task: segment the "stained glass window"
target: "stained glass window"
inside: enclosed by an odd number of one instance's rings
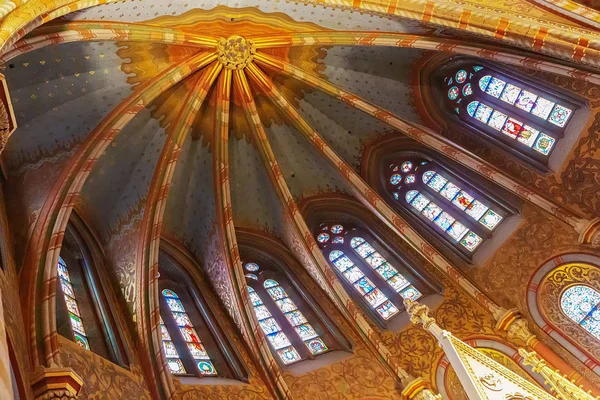
[[[483,196],[464,181],[459,180],[436,164],[423,159],[411,158],[389,164],[389,173],[386,187],[393,196],[395,203],[409,211],[423,221],[436,232],[443,232],[443,236],[466,255],[472,254],[499,225],[506,217],[507,211],[487,197]],[[415,166],[406,172],[397,171],[397,166],[408,163]],[[395,175],[400,175],[400,184],[391,178]]]
[[[443,80],[442,89],[445,95],[447,108],[458,114],[460,120],[475,128],[478,134],[484,133],[495,137],[506,144],[511,145],[518,151],[540,162],[550,155],[561,137],[575,110],[575,105],[565,99],[561,100],[559,94],[550,94],[547,87],[538,90],[533,83],[529,84],[509,76],[507,72],[500,72],[491,67],[487,67],[460,63],[461,65],[442,68],[439,77]],[[402,176],[398,174],[393,178],[400,183]]]
[[[264,286],[271,297],[310,351],[314,355],[327,351],[328,348],[292,300],[288,296],[284,289],[276,281],[269,279],[264,282]]]
[[[577,285],[569,287],[563,294],[561,300],[561,307],[564,313],[571,319],[578,324],[584,329],[600,340],[600,293],[593,288],[585,285]]]
[[[290,364],[301,360],[301,357],[275,319],[262,301],[260,297],[252,287],[248,287],[248,292],[254,308],[254,310],[262,330],[284,364]],[[282,300],[288,297],[285,295],[287,297],[281,297],[277,299]],[[281,289],[278,293],[286,293]],[[273,286],[276,288],[281,286]],[[269,287],[271,290],[273,287]]]
[[[73,288],[67,266],[63,259],[59,256],[58,267],[57,265],[59,279],[68,313],[70,324],[75,342],[80,346],[90,351],[89,343],[88,339]]]
[[[178,295],[173,291],[165,288],[162,292],[164,298],[171,312],[171,314],[183,338],[189,352],[197,366],[200,373],[207,376],[216,376],[217,372],[188,315]],[[166,340],[163,332],[163,346],[167,360],[171,359],[173,362],[167,361],[167,362],[172,373],[177,374],[185,373],[185,370],[169,334],[161,317],[161,334],[164,326],[164,331],[170,339]],[[170,353],[167,353],[167,343],[171,343],[168,348]]]
[[[186,371],[173,341],[167,329],[161,315],[160,320],[160,327],[163,349],[165,354],[168,367],[171,373],[176,374],[186,374]]]

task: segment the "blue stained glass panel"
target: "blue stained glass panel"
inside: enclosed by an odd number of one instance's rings
[[[277,332],[281,330],[281,329],[277,323],[274,318],[270,318],[259,321],[259,323],[264,333],[268,335],[269,334]]]
[[[174,311],[173,316],[178,326],[182,327],[183,326],[192,326],[192,324],[187,314],[185,313],[181,313],[175,312]]]
[[[305,325],[295,326],[294,328],[302,340],[306,340],[311,339],[317,336],[318,336],[310,324],[303,324]]]
[[[482,239],[478,235],[471,231],[469,231],[463,238],[460,242],[467,250],[472,251],[482,242]]]
[[[444,230],[446,230],[455,222],[455,218],[454,218],[449,214],[446,212],[442,212],[434,221],[436,225],[437,225]]]
[[[419,194],[419,192],[414,190],[412,190],[407,192],[405,198],[407,202],[411,203],[414,198]]]
[[[555,103],[542,97],[538,97],[531,112],[532,114],[545,120],[547,119],[551,111],[555,104]]]
[[[406,173],[412,170],[413,165],[412,162],[408,161],[405,161],[401,166],[401,168],[402,172]]]
[[[257,306],[263,304],[260,298],[256,292],[253,291],[249,293],[250,299],[253,306]]]
[[[595,318],[600,318],[600,316],[588,316],[583,322],[582,320],[581,326],[588,331],[593,335],[598,338],[600,338],[600,322],[599,320]]]
[[[524,90],[522,90],[517,99],[515,106],[525,111],[530,112],[537,99],[538,96],[534,93]]]
[[[376,288],[364,297],[368,301],[371,306],[376,307],[385,301],[388,300],[386,296],[378,289]]]
[[[336,224],[338,225],[333,225],[331,228],[331,232],[335,234],[338,234],[342,232],[344,228],[343,227],[342,225]]]
[[[501,216],[492,210],[488,210],[484,215],[479,221],[482,224],[487,228],[491,230],[493,230],[498,224],[502,219],[502,216]]]
[[[600,301],[600,293],[593,288],[586,285],[576,285],[568,288],[563,294],[561,298],[561,310],[571,319],[596,337],[600,339],[600,313],[598,309]]]
[[[456,100],[458,97],[460,93],[460,92],[457,86],[452,86],[448,91],[448,98],[451,100]]]
[[[459,222],[457,221],[452,224],[452,225],[447,231],[448,234],[457,241],[459,241],[467,231],[467,228]]]
[[[498,98],[502,92],[506,84],[506,82],[502,80],[495,77],[492,77],[492,78],[489,82],[486,89],[485,88],[485,92],[494,97]]]
[[[351,241],[351,247],[354,248],[355,248],[362,244],[362,243],[366,241],[361,237],[353,237]]]
[[[263,285],[266,288],[274,287],[279,285],[278,282],[275,281],[271,279],[266,279]]]
[[[484,68],[481,66],[474,66],[473,69],[476,72],[478,72]]]
[[[309,349],[311,353],[315,355],[326,351],[328,350],[327,346],[324,343],[320,338],[316,338],[306,342],[306,344]]]
[[[396,274],[396,275],[389,279],[388,282],[393,289],[397,292],[398,292],[408,285],[409,283],[402,275],[398,274]]]
[[[279,332],[268,335],[267,336],[267,337],[273,346],[276,350],[285,347],[290,346],[291,344],[289,340],[285,334],[281,331],[279,331]]]
[[[478,106],[479,106],[479,102],[477,101],[473,101],[467,105],[467,110],[468,114],[472,117],[474,117]]]
[[[354,263],[345,255],[333,261],[334,265],[342,272],[343,272],[350,267],[354,266]]]
[[[245,277],[250,279],[257,280],[258,280],[258,277],[254,274],[246,274]]]
[[[210,376],[211,375],[217,375],[217,372],[212,362],[208,361],[197,361],[197,366],[201,374],[204,375]]]
[[[374,290],[375,286],[373,284],[367,277],[364,277],[359,280],[353,284],[358,291],[363,295],[365,295],[369,293]]]
[[[406,299],[415,300],[421,297],[421,293],[413,286],[411,286],[406,289],[400,293],[401,296]]]
[[[245,266],[246,269],[251,272],[254,272],[259,270],[259,268],[258,264],[254,263],[247,263]]]
[[[450,182],[448,182],[440,192],[440,194],[450,201],[452,201],[456,195],[460,192],[461,189],[457,186]]]
[[[419,193],[413,200],[411,203],[418,211],[422,211],[429,202],[430,202],[428,198]]]
[[[334,236],[333,243],[336,244],[343,244],[344,242],[344,238],[340,236],[336,236],[335,238]]]
[[[398,272],[393,266],[392,266],[387,263],[385,263],[376,269],[379,274],[386,280],[399,273]]]
[[[390,178],[390,182],[392,185],[396,185],[400,183],[402,179],[402,175],[400,174],[393,174]]]
[[[479,86],[482,91],[485,91],[487,88],[489,83],[492,78],[492,76],[488,75],[486,75],[479,80]]]
[[[405,181],[406,184],[411,184],[415,182],[416,178],[414,174],[411,174],[406,176],[404,181]]]
[[[462,90],[463,96],[468,96],[472,94],[473,92],[471,83],[467,83],[463,88]]]
[[[291,299],[287,298],[277,300],[276,303],[282,312],[288,312],[297,309],[296,305],[294,303]]]
[[[170,310],[176,312],[185,312],[184,308],[179,299],[171,298],[165,298],[167,304]]]
[[[487,123],[493,110],[492,108],[482,103],[480,103],[475,113],[475,118],[484,123]]]
[[[518,141],[524,144],[529,147],[531,147],[535,142],[540,132],[540,131],[527,125],[524,125],[522,130],[517,138]]]
[[[437,192],[439,192],[444,186],[444,185],[449,181],[439,174],[435,174],[426,184]]]
[[[292,325],[293,326],[300,325],[306,323],[307,321],[303,314],[298,310],[295,310],[288,313],[286,313],[286,316]]]
[[[287,297],[287,295],[285,291],[281,286],[276,286],[278,287],[272,287],[267,289],[267,290],[273,299],[276,300],[281,299]]]
[[[256,313],[257,319],[261,320],[267,318],[271,317],[271,315],[267,308],[263,305],[261,305],[254,308]]]
[[[422,213],[425,217],[431,221],[434,221],[437,217],[442,211],[442,209],[434,203],[430,202],[423,210]]]
[[[457,83],[461,84],[465,82],[468,76],[468,74],[466,70],[462,69],[456,73],[455,78]]]
[[[522,89],[518,87],[509,83],[510,84],[507,84],[500,98],[505,102],[511,104],[512,106],[515,102],[521,90]]]
[[[555,139],[543,133],[540,133],[537,139],[532,148],[537,151],[545,155],[549,154],[555,142]]]
[[[375,252],[370,256],[365,259],[365,260],[371,267],[376,268],[386,261],[386,259],[377,252]]]
[[[376,308],[376,311],[380,314],[382,318],[386,320],[390,318],[394,315],[398,313],[399,311],[395,306],[395,305],[388,300],[384,302]]]
[[[423,174],[422,179],[424,183],[428,183],[431,178],[435,175],[436,175],[436,172],[434,171],[427,171]]]
[[[475,200],[466,208],[465,212],[476,220],[480,220],[479,219],[488,209],[489,208],[477,200]]]
[[[165,289],[162,291],[163,295],[163,296],[168,297],[178,298],[177,294],[171,290]]]
[[[330,237],[328,233],[323,233],[325,232],[318,234],[317,240],[321,243],[326,243],[328,241]]]
[[[277,352],[279,356],[285,364],[290,364],[301,360],[301,358],[297,351],[296,351],[294,347],[291,346],[286,348],[278,350]]]
[[[367,257],[371,254],[375,252],[375,250],[369,243],[365,242],[363,244],[355,248],[355,250],[362,258],[366,258]]]
[[[566,124],[568,119],[572,112],[572,110],[557,104],[553,110],[548,120],[551,123],[560,127],[564,127]]]

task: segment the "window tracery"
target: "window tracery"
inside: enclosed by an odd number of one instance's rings
[[[343,278],[381,318],[385,321],[389,320],[403,309],[402,299],[407,298],[415,300],[421,297],[422,293],[404,277],[392,263],[366,239],[364,234],[349,225],[345,226],[337,223],[330,225],[322,223],[316,235],[317,240],[329,261]]]
[[[288,293],[292,288],[285,289],[278,280],[273,279],[273,271],[266,270],[254,262],[245,263],[245,269],[258,278],[256,279],[247,276],[248,290],[249,297],[260,326],[267,339],[278,356],[285,365],[292,364],[322,354],[331,350],[319,331],[324,332],[322,328],[316,329],[314,325],[316,321],[306,317],[304,313]]]
[[[70,325],[72,330],[73,337],[76,343],[87,350],[90,350],[90,346],[84,326],[74,290],[72,284],[67,265],[61,257],[59,258],[57,269],[64,300],[68,311]]]
[[[557,143],[564,135],[564,131],[577,107],[573,102],[549,91],[547,87],[542,88],[532,82],[527,82],[512,75],[508,72],[493,67],[464,62],[455,67],[448,66],[440,77],[447,107],[453,111],[464,124],[501,142],[528,157],[546,164],[548,156],[552,153]]]
[[[386,188],[392,195],[398,205],[408,210],[443,238],[468,257],[487,239],[491,237],[492,233],[509,214],[507,210],[478,191],[466,182],[457,178],[435,163],[418,156],[409,155],[389,164],[386,179]]]

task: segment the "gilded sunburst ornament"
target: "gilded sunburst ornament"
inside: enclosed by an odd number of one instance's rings
[[[228,38],[220,38],[217,48],[218,56],[218,60],[223,64],[225,68],[233,70],[239,70],[244,68],[251,62],[256,51],[255,47],[251,40],[249,40],[237,35],[233,35]]]

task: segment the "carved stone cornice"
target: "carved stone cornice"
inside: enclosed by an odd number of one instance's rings
[[[30,382],[33,392],[35,400],[67,400],[76,399],[81,389],[83,382],[81,378],[70,368],[64,368],[52,367],[39,370],[32,378]]]

